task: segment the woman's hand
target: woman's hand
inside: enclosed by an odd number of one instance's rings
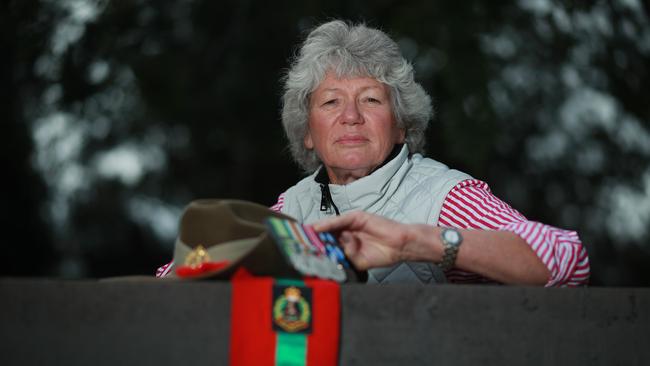
[[[343,215],[319,221],[313,224],[313,228],[318,232],[326,231],[338,233],[338,239],[347,256],[359,270],[363,270],[374,267],[379,267],[391,265],[401,261],[412,260],[408,248],[416,233],[414,225],[404,224],[362,211],[354,211]]]
[[[440,238],[440,227],[423,224],[404,224],[372,214],[360,211],[355,211],[336,217],[319,221],[313,224],[314,229],[319,232],[326,231],[338,233],[339,240],[347,256],[359,270],[365,270],[369,268],[387,266],[403,261],[425,261],[433,263],[440,263],[443,252],[443,245]],[[515,233],[504,231],[478,230],[459,230],[463,238],[463,243],[460,247],[455,265],[462,270],[477,273],[502,283],[536,285],[544,285],[548,280],[550,272],[525,241]]]

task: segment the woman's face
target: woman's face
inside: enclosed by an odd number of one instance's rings
[[[372,78],[361,77],[338,79],[331,73],[327,73],[324,79],[311,95],[309,109],[309,128],[304,140],[305,147],[316,151],[327,170],[331,183],[338,184],[346,184],[367,175],[385,160],[395,145],[404,141],[404,131],[396,126],[390,100],[389,87]]]

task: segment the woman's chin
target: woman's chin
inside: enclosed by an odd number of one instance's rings
[[[368,161],[351,159],[344,161],[339,161],[338,163],[328,166],[328,170],[331,174],[330,179],[334,184],[346,184],[370,174],[377,164]]]
[[[340,159],[337,165],[339,168],[347,170],[361,170],[368,169],[374,165],[372,161],[359,156],[351,155],[353,156],[348,156],[344,159]]]

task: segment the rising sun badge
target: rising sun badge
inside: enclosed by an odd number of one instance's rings
[[[311,289],[307,287],[285,286],[280,286],[276,285],[273,289],[273,307],[272,311],[273,321],[273,330],[291,333],[300,333],[307,334],[311,333],[312,305]]]

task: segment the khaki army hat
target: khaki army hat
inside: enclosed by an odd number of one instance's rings
[[[287,262],[267,231],[265,220],[270,217],[275,217],[296,221],[288,216],[271,210],[267,207],[248,201],[224,199],[199,199],[191,202],[185,209],[180,220],[178,236],[175,243],[173,259],[175,270],[171,272],[171,277],[192,279],[211,278],[229,278],[237,269],[242,267],[252,274],[262,276],[300,277],[299,273]]]

